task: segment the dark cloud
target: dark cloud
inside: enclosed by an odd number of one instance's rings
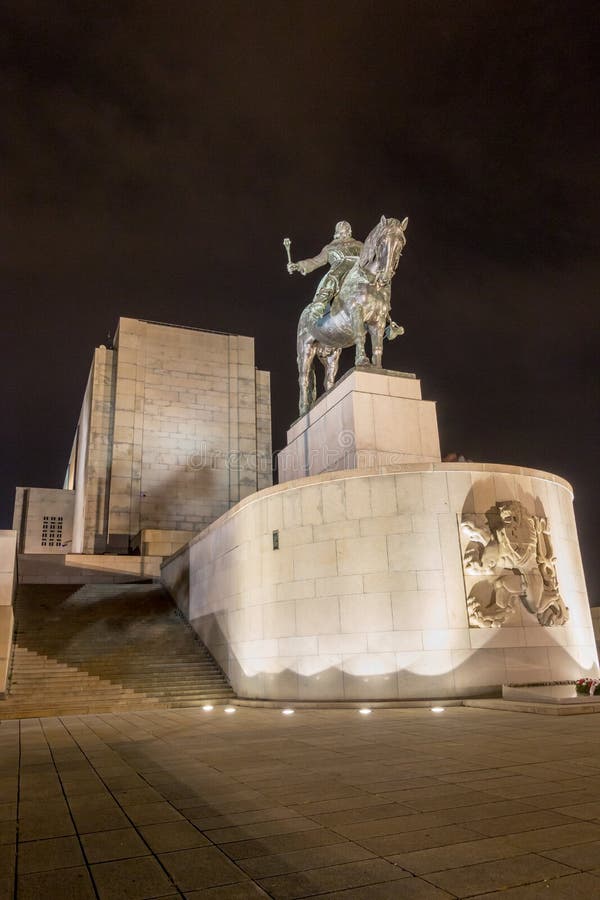
[[[598,448],[597,309],[600,157],[597,125],[599,6],[592,2],[403,0],[399,2],[152,2],[60,3],[7,0],[0,11],[2,133],[0,137],[3,322],[2,336],[6,413],[2,506],[5,526],[9,521],[14,483],[59,484],[93,348],[122,314],[256,335],[259,365],[273,370],[275,445],[295,414],[294,334],[296,317],[312,285],[285,275],[282,237],[289,233],[298,255],[318,250],[338,218],[348,218],[362,237],[382,213],[410,217],[409,242],[394,285],[394,313],[408,332],[387,349],[385,364],[421,375],[427,396],[437,399],[443,444],[483,460],[520,463],[556,471],[573,481],[592,597],[599,600],[600,573],[593,549],[600,522],[596,471]]]

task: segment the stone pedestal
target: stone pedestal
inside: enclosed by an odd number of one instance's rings
[[[435,402],[422,400],[420,382],[414,374],[368,368],[354,368],[347,373],[325,394],[320,397],[312,409],[293,424],[287,433],[287,445],[278,455],[279,483],[326,472],[411,463],[440,462],[440,451]]]

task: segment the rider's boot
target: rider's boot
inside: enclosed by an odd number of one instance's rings
[[[316,294],[314,299],[309,308],[311,321],[316,322],[328,312],[332,292],[328,290],[319,290]]]

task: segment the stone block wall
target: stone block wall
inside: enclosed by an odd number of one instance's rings
[[[108,524],[111,546],[124,544],[142,529],[199,531],[241,499],[256,491],[259,483],[271,483],[270,475],[259,475],[258,456],[270,450],[270,402],[267,373],[257,375],[254,364],[254,341],[250,338],[175,327],[122,318],[115,341],[116,351],[114,422]]]
[[[578,545],[570,486],[555,476],[527,469],[488,465],[431,463],[327,474],[276,486],[245,500],[205,530],[163,566],[161,578],[242,697],[307,700],[425,698],[477,695],[497,688],[502,684],[562,680],[597,672],[597,654]],[[520,605],[512,620],[500,628],[471,627],[468,620],[459,523],[463,515],[484,513],[495,501],[517,499],[532,513],[548,516],[557,560],[559,585],[571,615],[565,626],[544,627]]]
[[[1,530],[0,535],[0,698],[5,696],[12,644],[14,624],[13,603],[16,584],[16,558],[18,533],[14,530]]]
[[[108,539],[106,515],[110,484],[114,417],[115,353],[103,346],[95,350],[67,472],[66,482],[72,485],[76,493],[72,551],[80,553],[101,553],[105,551]]]
[[[18,535],[18,552],[25,553],[64,554],[70,552],[72,543],[75,493],[69,490],[45,488],[17,487],[13,520],[13,527]]]

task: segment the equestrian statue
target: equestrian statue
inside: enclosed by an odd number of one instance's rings
[[[406,241],[407,218],[401,221],[383,216],[363,243],[353,238],[350,224],[343,220],[336,225],[333,240],[313,258],[292,262],[290,252],[291,239],[283,239],[288,258],[287,272],[306,275],[328,263],[330,268],[320,282],[313,299],[300,316],[297,334],[297,356],[300,392],[299,413],[304,415],[316,401],[315,356],[325,368],[324,389],[328,390],[334,385],[341,349],[355,345],[355,366],[382,366],[383,337],[392,340],[405,331],[390,318],[391,283]],[[371,341],[371,360],[366,353],[365,346],[367,330]]]

